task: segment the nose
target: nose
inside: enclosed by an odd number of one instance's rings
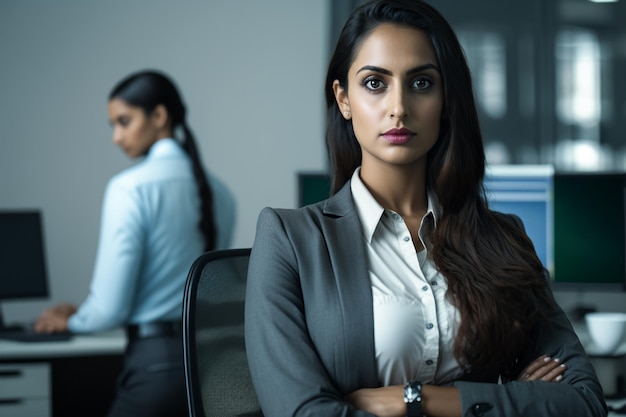
[[[390,105],[389,114],[390,118],[395,119],[403,119],[407,116],[406,103],[406,92],[401,88],[396,88],[391,91],[390,97]]]
[[[120,130],[118,127],[114,127],[113,130],[112,135],[112,139],[113,143],[119,146],[121,144],[122,140],[122,135]]]

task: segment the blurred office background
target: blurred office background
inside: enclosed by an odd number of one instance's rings
[[[626,169],[626,133],[622,125],[626,119],[626,84],[623,79],[626,69],[626,0],[555,0],[500,1],[496,0],[435,0],[431,1],[451,23],[462,43],[472,70],[475,92],[483,130],[488,163],[525,164],[550,163],[559,171],[606,171]],[[353,5],[363,4],[364,0],[333,2],[336,13],[331,35],[334,39]]]
[[[328,55],[346,16],[360,0],[134,0],[90,1],[0,0],[0,209],[39,208],[43,213],[52,300],[4,303],[5,320],[32,320],[39,309],[58,301],[80,302],[87,293],[96,252],[102,195],[108,178],[132,164],[111,142],[106,110],[107,93],[118,80],[137,69],[158,68],[170,74],[177,81],[188,108],[190,125],[197,136],[206,167],[232,187],[238,202],[235,248],[252,245],[257,215],[264,206],[289,207],[297,206],[297,172],[325,170],[323,85]],[[561,171],[626,169],[626,134],[621,125],[626,119],[626,14],[626,0],[610,3],[595,3],[588,0],[529,0],[519,1],[481,0],[431,0],[458,32],[472,69],[488,158],[491,163],[526,164],[550,163]],[[624,294],[601,294],[606,309],[623,309]],[[564,304],[594,299],[595,294],[563,294],[558,300]]]

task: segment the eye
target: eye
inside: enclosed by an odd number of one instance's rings
[[[364,80],[363,79],[362,85],[367,89],[373,92],[379,91],[385,87],[384,82],[380,79],[376,77],[369,77]]]
[[[433,86],[433,83],[429,78],[421,77],[414,80],[413,80],[412,84],[412,88],[421,91],[427,90]]]
[[[117,121],[120,126],[125,127],[130,123],[130,118],[125,116],[121,116],[123,117],[119,117]]]

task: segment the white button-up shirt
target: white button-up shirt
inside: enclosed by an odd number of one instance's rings
[[[453,354],[453,345],[459,322],[458,310],[446,299],[447,282],[428,255],[430,245],[429,234],[436,225],[436,204],[429,195],[427,214],[422,219],[418,234],[425,249],[417,253],[407,225],[399,214],[383,208],[374,198],[358,176],[361,168],[357,168],[351,179],[352,193],[362,225],[368,256],[368,266],[373,294],[375,350],[380,381],[384,385],[394,385],[403,384],[410,380],[418,380],[424,383],[443,385],[450,383],[463,372]]]

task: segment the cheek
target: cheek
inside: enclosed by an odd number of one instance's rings
[[[372,118],[362,113],[358,115],[353,115],[352,120],[352,124],[355,136],[359,142],[367,138],[372,136],[375,129],[372,122]]]
[[[378,126],[377,122],[380,121],[381,115],[381,106],[371,100],[361,99],[357,101],[352,101],[358,103],[356,106],[351,106],[352,120],[353,128],[357,137],[359,137],[359,133],[364,134],[376,129]],[[384,110],[382,114],[384,117]]]
[[[352,114],[363,119],[370,119],[378,115],[385,113],[385,99],[377,95],[372,95],[363,91],[359,91],[350,101]]]
[[[421,118],[428,121],[432,128],[438,130],[441,122],[441,118],[442,114],[443,106],[442,102],[439,99],[434,101],[430,102],[423,105],[418,113]]]
[[[146,141],[149,134],[148,130],[146,129],[144,125],[132,125],[134,126],[129,126],[128,132],[128,136],[134,141],[139,143],[144,142]]]

